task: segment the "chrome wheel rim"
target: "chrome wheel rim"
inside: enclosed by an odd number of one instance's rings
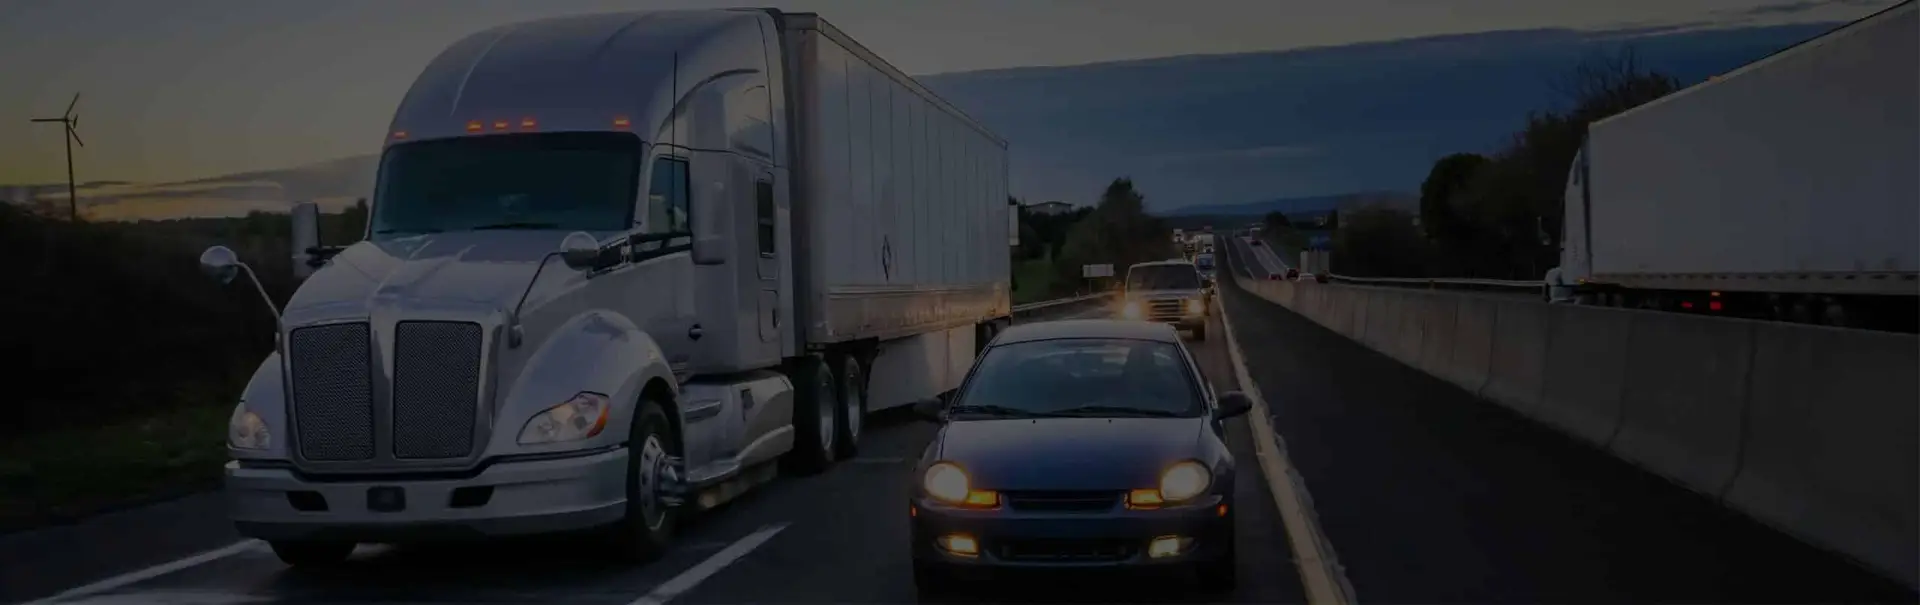
[[[842,390],[847,394],[846,399],[845,412],[847,420],[849,442],[856,442],[861,433],[863,417],[864,399],[858,387],[861,378],[859,366],[849,361],[846,383]]]
[[[642,520],[649,530],[658,530],[665,522],[665,508],[662,501],[660,478],[662,474],[662,465],[666,463],[667,456],[657,436],[649,435],[644,442],[640,452],[638,484]]]
[[[835,428],[835,419],[834,390],[831,374],[821,377],[815,381],[818,386],[816,394],[819,440],[822,450],[829,453],[833,451]],[[828,374],[821,365],[820,374]]]

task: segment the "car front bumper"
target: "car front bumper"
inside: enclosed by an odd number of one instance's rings
[[[612,524],[625,516],[627,449],[619,448],[570,457],[493,463],[472,476],[442,479],[356,479],[345,481],[309,477],[287,467],[258,467],[229,462],[226,468],[225,490],[231,517],[239,533],[253,538],[294,540],[313,539],[367,542],[392,542],[494,537],[571,531]]]
[[[943,565],[957,570],[1079,568],[1150,568],[1212,562],[1231,553],[1232,515],[1223,505],[1227,499],[1215,494],[1190,505],[1160,510],[1130,510],[1122,508],[1106,512],[1026,512],[1005,509],[987,510],[958,509],[922,500],[914,500],[911,522],[912,554],[918,561]],[[949,535],[962,535],[975,539],[979,552],[973,555],[955,554],[939,544],[940,537]],[[1183,549],[1170,556],[1151,556],[1149,546],[1155,539],[1170,536],[1186,540]]]

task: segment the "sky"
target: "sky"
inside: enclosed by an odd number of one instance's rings
[[[658,0],[0,0],[0,184],[65,182],[60,127],[28,122],[31,117],[56,117],[78,91],[79,136],[86,146],[74,150],[78,181],[164,182],[286,167],[378,151],[387,121],[413,78],[440,50],[465,35],[496,25],[558,15],[636,10],[738,6],[724,1]],[[1265,51],[1444,34],[1547,27],[1590,29],[1694,23],[1773,23],[1857,18],[1896,0],[819,0],[795,2],[763,0],[766,6],[819,13],[910,75],[1027,66],[1052,66],[1182,55]]]

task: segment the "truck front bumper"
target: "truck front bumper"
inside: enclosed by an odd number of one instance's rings
[[[625,516],[628,450],[620,447],[566,458],[495,462],[472,476],[441,479],[376,478],[342,481],[309,477],[290,468],[249,466],[230,461],[226,467],[225,485],[231,518],[241,535],[268,540],[323,540],[369,542],[399,542],[492,537],[563,532],[612,524]]]

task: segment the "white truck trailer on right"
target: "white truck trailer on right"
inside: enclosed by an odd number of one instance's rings
[[[1585,145],[1573,162],[1567,184],[1561,266],[1547,276],[1560,298],[1593,303],[1913,332],[1920,265],[1920,183],[1914,176],[1920,161],[1920,43],[1920,8],[1911,0],[1700,84],[1591,125]]]

